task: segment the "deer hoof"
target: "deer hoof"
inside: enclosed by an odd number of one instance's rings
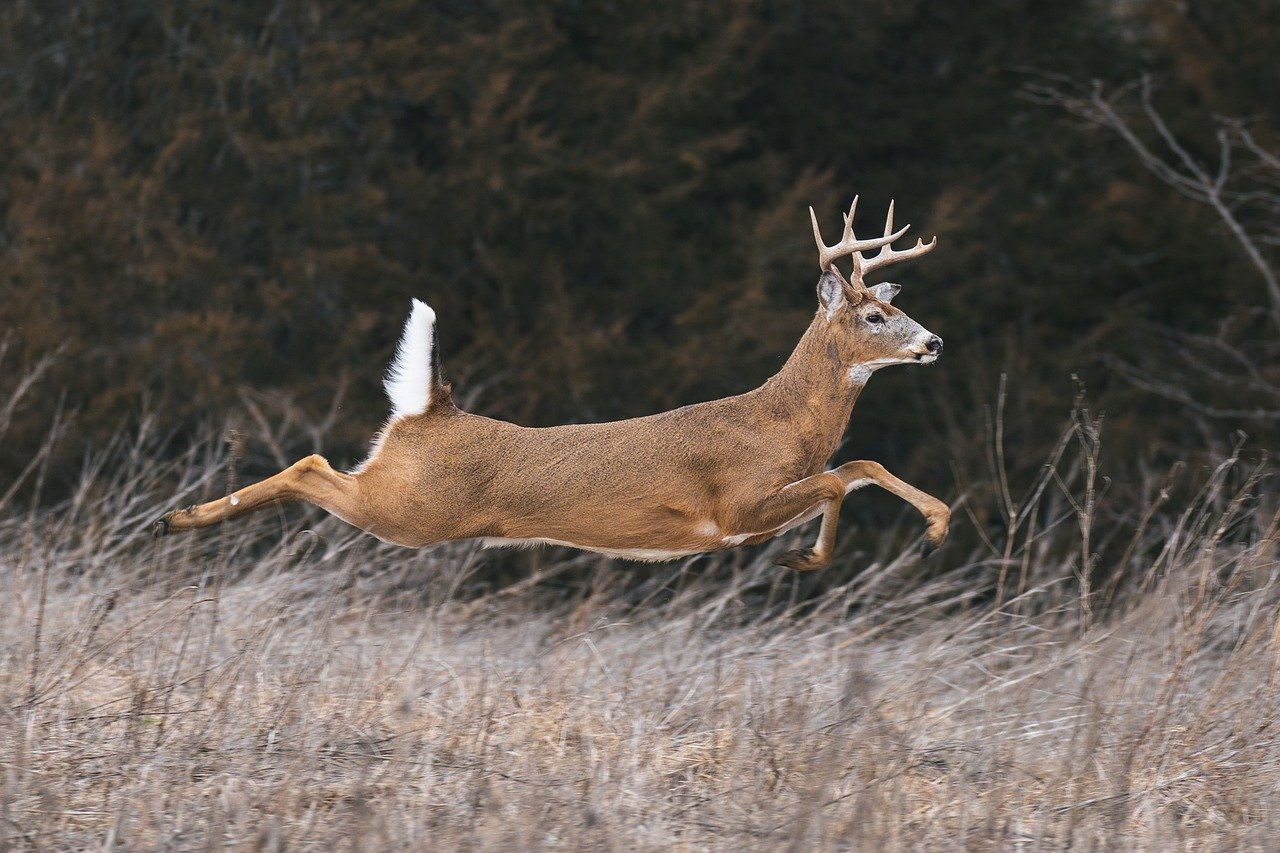
[[[152,525],[151,531],[153,539],[159,539],[167,535],[169,524],[167,515],[155,521]]]
[[[812,549],[796,549],[784,553],[774,560],[774,564],[797,571],[809,571],[825,567],[829,561],[821,557]]]
[[[921,558],[927,558],[944,544],[948,535],[948,520],[945,516],[940,523],[930,523],[927,527],[921,549]]]

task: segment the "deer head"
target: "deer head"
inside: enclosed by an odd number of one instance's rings
[[[911,249],[895,250],[891,244],[907,232],[909,225],[895,232],[893,228],[894,204],[890,202],[883,237],[858,240],[853,231],[853,221],[858,200],[856,196],[845,218],[842,239],[831,247],[824,243],[813,208],[810,213],[822,271],[817,290],[821,308],[818,321],[828,325],[828,342],[854,382],[865,382],[872,371],[891,364],[914,363],[926,364],[937,360],[944,342],[890,303],[900,290],[899,284],[883,283],[868,287],[864,278],[874,271],[894,263],[921,256],[934,248],[937,237],[925,244],[921,239]],[[834,261],[847,256],[852,258],[852,275],[846,280]],[[878,248],[877,254],[868,258],[861,253]]]

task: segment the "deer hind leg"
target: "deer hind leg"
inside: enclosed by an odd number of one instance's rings
[[[157,537],[170,532],[204,527],[249,513],[265,506],[287,501],[307,501],[359,527],[362,514],[358,485],[354,476],[334,471],[322,456],[312,455],[300,460],[278,474],[240,489],[229,495],[210,502],[169,512],[154,524]]]

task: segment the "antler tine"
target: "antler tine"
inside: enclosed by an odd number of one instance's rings
[[[895,250],[886,244],[878,254],[871,258],[864,259],[862,265],[862,271],[864,275],[889,265],[924,255],[936,247],[938,237],[934,236],[927,244],[919,237],[916,243],[912,248],[904,250]]]
[[[824,271],[833,266],[835,261],[843,257],[854,255],[865,250],[883,248],[906,232],[906,228],[896,233],[887,233],[882,237],[857,240],[853,230],[853,220],[858,200],[856,195],[847,215],[846,213],[841,241],[830,247],[824,243],[813,207],[809,208],[814,236],[819,251],[820,269]]]
[[[827,261],[826,248],[814,210],[811,205],[809,208],[813,233],[815,241],[819,249],[820,259],[820,269],[825,272],[828,265]]]
[[[854,274],[865,275],[889,265],[926,254],[936,246],[936,236],[926,243],[918,237],[915,247],[903,250],[894,250],[890,243],[911,227],[908,225],[892,235],[892,239],[882,245],[878,253],[870,258],[862,258]],[[885,235],[889,236],[892,231],[895,204],[891,200],[886,216]]]
[[[842,233],[841,244],[854,241],[855,239],[852,225],[856,213],[856,209],[860,196],[856,194],[852,200],[849,212],[843,215],[844,225],[844,229]]]

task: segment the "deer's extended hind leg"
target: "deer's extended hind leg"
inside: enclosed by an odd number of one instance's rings
[[[278,474],[243,488],[225,497],[206,503],[170,512],[157,521],[155,527],[156,536],[169,532],[204,527],[251,512],[264,506],[286,501],[302,500],[312,503],[359,527],[362,516],[358,485],[354,476],[334,471],[322,456],[312,455],[300,460]]]
[[[782,525],[802,515],[819,503],[824,503],[822,522],[817,541],[812,548],[787,551],[776,560],[777,564],[797,570],[810,570],[822,568],[829,564],[834,548],[839,514],[844,496],[851,490],[875,483],[913,505],[926,519],[926,542],[924,552],[926,556],[943,543],[948,533],[950,510],[946,504],[889,473],[879,462],[861,460],[844,464],[835,469],[789,484],[762,505],[763,523]]]

